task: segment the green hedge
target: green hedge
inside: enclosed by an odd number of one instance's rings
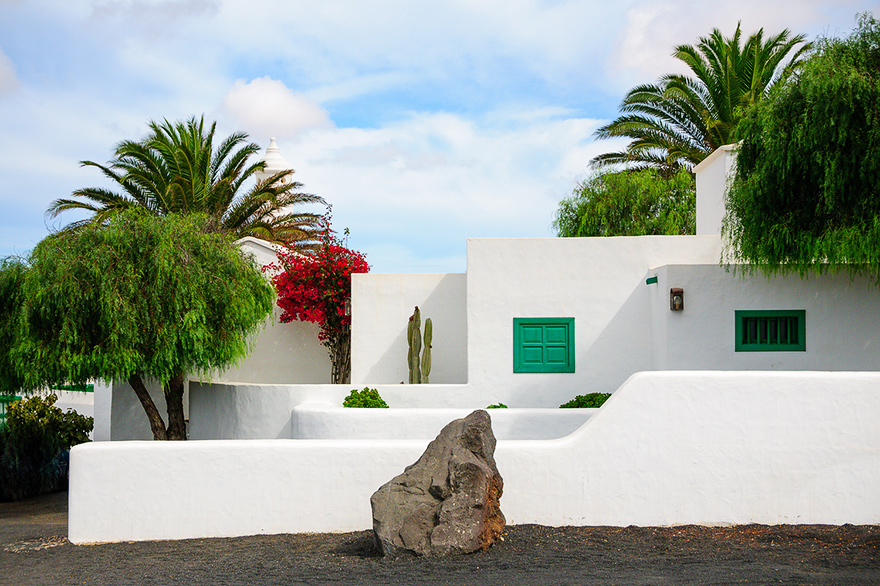
[[[379,394],[377,389],[372,389],[365,387],[362,391],[352,390],[349,396],[344,399],[343,403],[343,407],[360,408],[387,408],[389,407]]]
[[[82,416],[71,410],[65,412],[54,406],[57,396],[52,393],[46,397],[36,396],[8,404],[6,412],[6,424],[0,427],[0,501],[20,500],[27,497],[66,489],[68,480],[69,450],[72,446],[89,441],[88,434],[93,426],[93,418]]]
[[[579,395],[570,401],[561,405],[560,408],[598,408],[612,395],[609,393],[590,393],[583,395]]]

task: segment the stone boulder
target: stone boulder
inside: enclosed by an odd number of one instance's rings
[[[505,522],[499,503],[504,485],[494,460],[495,438],[491,428],[491,419],[486,411],[480,410],[446,425],[417,461],[376,491],[371,498],[374,530],[377,542],[384,555],[393,555],[405,550],[420,555],[445,555],[470,553],[486,549],[501,535]]]

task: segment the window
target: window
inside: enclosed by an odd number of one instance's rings
[[[735,352],[786,351],[805,351],[805,310],[744,310],[735,312]]]
[[[514,373],[575,373],[574,344],[574,318],[514,318]]]

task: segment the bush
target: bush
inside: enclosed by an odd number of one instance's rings
[[[0,501],[18,500],[31,496],[67,489],[68,475],[69,450],[72,446],[89,441],[88,434],[93,426],[93,418],[82,416],[70,409],[65,413],[54,405],[58,396],[51,394],[46,397],[36,396],[10,404],[7,408],[6,424],[0,430]]]
[[[352,390],[349,396],[344,399],[343,403],[343,407],[360,408],[388,408],[388,405],[380,396],[377,389],[372,389],[365,387],[362,391]]]
[[[598,408],[612,395],[609,393],[590,393],[585,395],[579,395],[570,401],[561,405],[560,408]]]
[[[505,404],[500,402],[499,403],[493,404],[486,407],[486,409],[492,409],[503,408],[505,409],[509,407]]]

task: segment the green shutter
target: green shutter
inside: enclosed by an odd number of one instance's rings
[[[575,372],[574,318],[514,318],[514,373],[570,373]]]
[[[805,351],[805,310],[736,310],[735,315],[735,352]]]

